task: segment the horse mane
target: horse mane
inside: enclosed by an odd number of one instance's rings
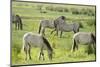
[[[45,44],[46,44],[47,48],[51,50],[52,51],[53,51],[52,47],[51,47],[49,42],[48,41],[45,37],[42,37]]]

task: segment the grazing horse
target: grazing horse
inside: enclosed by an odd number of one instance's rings
[[[15,23],[15,29],[18,30],[16,29],[20,30],[18,29],[23,30],[23,26],[21,18],[19,15],[12,15],[12,22]]]
[[[54,22],[50,20],[41,20],[39,28],[39,32],[38,33],[42,32],[43,35],[45,35],[45,28],[55,29],[54,28]]]
[[[59,30],[61,30],[60,37],[62,37],[62,33],[64,32],[68,32],[73,31],[75,33],[79,32],[80,25],[79,24],[79,23],[73,22],[75,23],[67,24],[67,23],[63,25],[63,23],[60,29],[59,27]]]
[[[74,22],[69,24],[64,22],[62,23],[58,23],[60,24],[56,26],[57,35],[59,30],[60,32],[61,30],[60,37],[62,37],[62,33],[64,32],[68,32],[73,31],[75,33],[79,32],[80,25],[79,24],[79,23]]]
[[[39,31],[38,33],[42,32],[43,35],[45,35],[45,28],[51,28],[51,29],[55,29],[51,32],[51,35],[53,32],[57,30],[55,28],[56,28],[56,26],[59,24],[60,25],[60,23],[63,23],[65,21],[65,17],[64,16],[61,16],[56,19],[52,21],[52,20],[43,20],[40,22]],[[55,23],[55,24],[54,23]],[[55,25],[55,26],[54,26]]]
[[[72,51],[71,49],[72,52],[75,51],[75,48],[79,49],[78,48],[79,43],[80,44],[89,45],[87,46],[92,46],[93,48],[94,49],[95,49],[96,39],[96,37],[93,33],[89,32],[79,32],[75,34],[74,34],[73,38],[73,42],[74,44],[72,46]]]
[[[31,53],[30,55],[31,49],[32,47],[36,47],[40,48],[41,51],[40,52],[39,60],[40,60],[42,56],[44,61],[44,55],[43,51],[45,48],[48,52],[49,59],[52,60],[53,49],[52,48],[50,44],[46,38],[40,34],[35,34],[31,32],[29,32],[27,33],[23,36],[23,48],[26,55],[26,59],[27,61],[27,56],[29,53],[29,59],[31,59]]]

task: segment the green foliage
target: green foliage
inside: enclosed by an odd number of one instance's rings
[[[95,26],[96,25],[96,21],[92,19],[93,20],[90,20],[86,22],[88,26],[93,26],[94,25]]]

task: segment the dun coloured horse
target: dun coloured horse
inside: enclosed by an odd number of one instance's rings
[[[39,32],[38,33],[42,32],[43,35],[45,35],[45,29],[47,28],[54,29],[55,27],[54,26],[54,22],[50,20],[41,20],[39,28]]]
[[[55,26],[57,26],[58,24],[63,23],[65,21],[65,17],[63,16],[58,17],[57,19],[54,20],[43,20],[40,22],[39,31],[38,33],[41,33],[42,32],[43,35],[45,35],[45,28],[55,29],[51,33],[52,34],[54,31],[56,31]],[[55,24],[54,24],[55,21]],[[54,25],[56,25],[54,26]]]
[[[18,30],[16,29],[20,30],[23,30],[23,26],[21,18],[19,15],[12,15],[12,22],[15,23],[15,29]]]
[[[89,45],[87,46],[92,46],[93,48],[94,49],[95,49],[96,39],[95,35],[93,33],[89,32],[79,32],[75,34],[74,33],[73,40],[72,51],[71,49],[72,52],[75,51],[75,48],[79,49],[78,48],[79,43],[80,44]]]
[[[23,48],[26,55],[26,61],[27,59],[27,55],[29,55],[29,59],[31,59],[31,54],[30,54],[32,47],[33,47],[37,48],[36,47],[40,48],[41,51],[40,52],[39,58],[40,60],[42,56],[44,61],[44,54],[43,50],[46,49],[48,53],[49,59],[52,60],[53,49],[52,48],[50,44],[46,38],[40,34],[35,34],[31,32],[29,32],[27,33],[23,36]]]
[[[57,31],[57,35],[59,30],[60,32],[61,30],[60,37],[62,37],[62,33],[65,32],[69,32],[73,31],[75,33],[79,32],[80,24],[75,22],[71,23],[69,23],[69,24],[64,22],[62,23],[56,24],[55,28],[57,28],[55,30]],[[55,24],[55,23],[54,22],[54,24]]]

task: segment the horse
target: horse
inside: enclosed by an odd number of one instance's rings
[[[85,45],[92,46],[95,51],[96,38],[96,37],[93,33],[89,32],[77,32],[79,33],[75,33],[73,36],[73,43],[71,51],[72,52],[76,51],[75,50],[76,47],[78,50],[78,45],[81,44]]]
[[[57,32],[58,35],[58,31],[61,31],[60,36],[61,38],[62,36],[63,31],[64,32],[68,32],[73,31],[75,33],[79,32],[80,24],[76,22],[70,23],[69,24],[65,22],[61,22],[63,23],[59,23],[58,25],[56,24],[55,28],[57,29],[55,29]],[[55,23],[54,22],[54,24],[55,24]]]
[[[45,34],[45,28],[55,29],[54,28],[54,22],[51,20],[41,20],[38,33],[40,34],[41,31],[44,36]]]
[[[61,16],[56,19],[54,20],[42,20],[40,23],[39,29],[38,33],[42,32],[43,35],[45,35],[45,28],[47,28],[54,29],[51,33],[51,34],[55,31],[57,30],[55,29],[56,27],[59,23],[61,23],[65,21],[65,16]],[[54,23],[55,21],[55,25]],[[42,30],[42,31],[41,32],[41,30]]]
[[[17,30],[23,30],[23,26],[21,18],[19,15],[12,15],[12,23],[15,23],[15,30],[19,29]]]
[[[29,55],[29,59],[31,59],[31,54],[30,54],[32,46],[33,47],[37,48],[36,47],[40,48],[41,52],[40,50],[39,60],[40,60],[42,56],[44,61],[44,55],[43,50],[47,50],[48,54],[49,60],[53,60],[52,59],[53,50],[50,44],[46,38],[40,34],[36,34],[31,32],[27,32],[29,33],[25,33],[23,37],[23,48],[26,55],[26,59],[26,61],[28,56],[27,55]]]

